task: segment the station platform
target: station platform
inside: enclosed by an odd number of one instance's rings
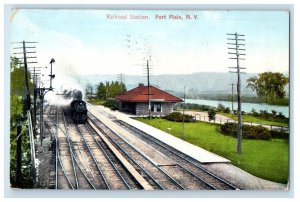
[[[114,111],[108,108],[98,105],[88,105],[88,110],[90,109],[91,113],[94,109],[95,110],[99,112],[104,111],[109,114],[120,120],[121,120],[141,130],[157,139],[187,155],[197,160],[202,163],[230,163],[230,160],[224,158],[220,156],[187,142],[182,140],[167,133],[158,129],[138,121],[131,118],[136,116],[116,111]]]

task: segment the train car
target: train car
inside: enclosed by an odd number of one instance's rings
[[[72,118],[74,122],[74,123],[78,124],[82,124],[86,123],[87,119],[87,111],[86,102],[82,100],[82,92],[80,91],[75,91],[73,95],[73,99],[70,105],[70,113]]]

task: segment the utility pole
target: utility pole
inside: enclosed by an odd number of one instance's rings
[[[232,92],[231,94],[232,108],[232,114],[234,111],[233,107],[234,97],[234,85],[236,84],[232,83],[227,85],[231,85],[232,89],[231,87]]]
[[[151,88],[150,83],[150,70],[153,70],[149,67],[152,65],[149,64],[149,60],[147,60],[146,66],[147,67],[142,69],[147,71],[142,73],[144,74],[142,75],[146,74],[147,78],[147,88],[148,104],[148,115],[150,119],[151,117],[151,99],[150,86]],[[136,64],[140,66],[144,66],[146,65],[142,65]],[[151,62],[151,57],[150,60]]]
[[[41,145],[42,147],[42,143],[44,135],[44,122],[43,118],[44,108],[43,109],[44,101],[44,97],[47,92],[52,91],[53,91],[52,84],[52,79],[56,78],[54,74],[52,74],[52,63],[53,63],[56,61],[52,58],[50,62],[51,66],[50,75],[49,74],[50,80],[50,87],[48,88],[42,87],[44,88],[39,87],[38,89],[40,102],[40,139]]]
[[[122,94],[123,92],[124,88],[123,90],[123,86],[124,80],[123,82],[124,78],[124,77],[122,73],[121,73],[118,75],[118,79],[120,83],[121,89]]]
[[[37,99],[37,92],[38,94],[37,87],[37,80],[39,75],[41,74],[39,69],[42,67],[33,67],[33,74],[32,72],[32,68],[28,70],[31,72],[31,76],[33,80],[34,87],[33,92],[34,97],[33,102],[33,115],[32,118],[33,116],[34,129],[36,125],[36,121],[37,103],[36,105]]]
[[[149,68],[149,63],[147,59],[147,76],[148,90],[148,106],[149,114],[149,118],[151,118],[151,109],[150,94],[150,83]]]
[[[226,43],[231,46],[227,48],[230,50],[235,50],[235,52],[228,52],[228,54],[231,54],[237,56],[232,58],[231,57],[228,59],[232,59],[236,60],[236,67],[230,67],[228,68],[236,69],[236,71],[229,71],[232,73],[237,73],[237,92],[238,110],[237,108],[238,114],[238,121],[237,140],[237,153],[241,155],[242,149],[242,122],[241,103],[241,86],[240,79],[241,69],[245,69],[244,67],[240,67],[240,60],[245,60],[245,58],[241,58],[240,56],[244,56],[245,55],[244,53],[240,53],[240,51],[245,51],[245,48],[239,48],[242,46],[246,46],[244,45],[246,44],[241,42],[246,40],[242,38],[246,35],[242,35],[237,33],[231,34],[232,33],[227,33],[227,35],[235,37],[233,38],[227,38],[228,41],[229,39],[229,43]],[[233,43],[230,42],[233,41]]]
[[[184,87],[184,100],[183,111],[183,115],[182,128],[182,140],[184,140],[184,128],[185,114],[185,85]]]

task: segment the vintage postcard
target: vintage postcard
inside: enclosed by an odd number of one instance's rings
[[[289,191],[290,171],[289,160],[290,116],[289,112],[290,32],[290,12],[285,10],[163,10],[63,9],[24,9],[11,9],[9,21],[10,35],[10,159],[9,176],[11,188],[31,189],[98,190],[185,190],[263,190]]]

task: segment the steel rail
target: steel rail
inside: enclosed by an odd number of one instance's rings
[[[188,170],[182,166],[178,164],[176,165],[178,166],[184,170],[189,173],[196,178],[201,181],[206,185],[211,188],[215,190],[217,190],[217,188],[212,185],[204,180],[204,179],[201,178],[194,173]]]
[[[199,177],[199,176],[192,172],[188,170],[179,164],[177,162],[175,165],[179,167],[184,170],[184,171],[188,173],[202,182],[207,186],[215,190],[216,190],[218,189],[203,179]],[[124,124],[122,125],[128,128],[128,126],[127,126]],[[153,141],[154,140],[149,140],[152,141],[155,143],[157,143]],[[134,132],[138,133],[135,131],[134,131]]]
[[[94,189],[96,189],[94,185],[92,183],[88,178],[85,173],[84,173],[82,168],[80,166],[76,158],[72,148],[72,144],[70,143],[70,139],[68,138],[70,138],[66,122],[64,112],[64,110],[62,110],[62,114],[64,121],[64,126],[66,130],[66,132],[64,133],[67,137],[68,142],[69,144],[69,148],[72,156],[80,171],[84,176],[85,178],[92,187]],[[78,190],[79,188],[79,182],[78,184]]]
[[[172,150],[164,145],[162,144],[166,144],[158,140],[153,137],[150,137],[150,135],[131,125],[121,120],[117,120],[117,122],[123,125],[133,131],[141,135],[146,138],[162,147],[175,155],[180,158],[188,162],[201,170],[207,174],[217,179],[231,188],[237,190],[235,189],[240,189],[219,177],[209,171],[201,166],[200,166],[196,164],[190,160],[181,156],[181,155],[177,154],[180,153],[182,154],[183,153],[177,150],[178,149],[172,148],[177,152],[172,151]],[[190,158],[194,160],[192,157],[188,157]],[[186,156],[188,155],[183,154]]]
[[[99,166],[97,160],[96,160],[94,155],[86,141],[86,140],[83,134],[78,125],[75,125],[75,126],[77,130],[81,135],[84,141],[87,148],[88,148],[89,152],[90,153],[95,164],[98,170],[101,175],[101,176],[103,179],[106,186],[109,190],[111,189],[104,175],[102,170]]]
[[[114,134],[118,137],[123,141],[130,147],[145,159],[148,161],[155,167],[171,180],[172,182],[182,189],[185,190],[185,188],[181,185],[174,179],[166,173],[159,167],[153,163],[151,159],[150,159],[141,152],[135,147],[132,145],[126,140],[117,133],[117,132],[110,128],[102,122],[96,118],[97,120],[107,128]],[[115,142],[105,131],[100,128],[99,129],[103,132],[113,141]],[[119,148],[121,148],[117,143],[115,144],[117,144]]]
[[[82,168],[80,166],[76,158],[72,148],[72,144],[71,143],[70,152],[71,150],[71,155],[74,159],[74,160],[78,167],[80,172],[84,175],[85,179],[86,179],[93,189],[96,189],[94,185],[92,183],[88,178],[85,173],[84,173]],[[66,125],[65,118],[64,120],[64,124],[66,131],[63,131],[62,128],[59,127],[65,135],[66,136],[70,137],[69,136],[68,131]]]
[[[70,180],[67,174],[62,162],[60,156],[59,151],[58,154],[58,159],[62,168],[64,174],[69,184],[74,191],[74,188],[71,182],[70,181]]]
[[[71,160],[73,168],[74,175],[77,189],[80,189],[79,185],[76,171],[74,163],[74,156],[72,155],[71,148],[71,144],[70,144],[68,131],[66,125],[65,117],[64,116],[64,112],[62,111],[63,124],[66,130],[66,133],[64,133],[66,137],[66,139],[68,143],[69,153],[70,151],[71,156]]]
[[[71,147],[71,156],[73,156],[76,163],[80,171],[84,176],[85,178],[88,182],[93,188],[93,189],[97,189],[95,187],[90,181],[86,175],[83,171],[81,167],[80,167],[78,162],[77,161],[72,149]],[[66,132],[57,124],[53,121],[51,117],[48,115],[49,120],[55,124],[65,135],[66,137]],[[58,149],[58,155],[59,153],[59,147]],[[59,141],[58,144],[59,146]]]
[[[123,177],[118,170],[114,164],[111,160],[107,153],[104,149],[99,143],[94,136],[91,130],[85,125],[86,129],[89,131],[92,136],[94,140],[98,146],[102,151],[107,159],[114,168],[116,172],[117,172],[119,176],[125,184],[127,187],[127,188],[131,190],[131,187],[130,186]],[[137,182],[136,179],[135,182]]]
[[[62,169],[63,173],[67,180],[67,181],[72,189],[74,190],[74,188],[66,172],[60,157],[59,150],[59,141],[58,143],[57,138],[55,134],[50,130],[49,130],[54,136],[56,140],[57,144],[57,149],[56,147],[57,152],[56,157],[57,157],[56,162],[56,177],[55,182],[56,180],[55,185],[57,190],[58,188],[58,177],[57,173],[58,171],[58,167],[57,158]],[[55,122],[51,119],[50,115],[48,115],[48,118],[57,126]]]
[[[49,121],[44,120],[45,125],[49,126],[48,127],[49,133],[50,131],[52,138],[54,135],[55,140],[55,189],[58,189],[58,150],[57,133],[57,127],[56,125],[56,130],[55,134],[51,131],[51,127],[48,122]],[[52,106],[50,106],[48,112],[49,110],[48,116],[50,116],[50,112],[52,111]],[[56,116],[56,121],[58,121],[58,115],[57,110],[55,110]]]
[[[163,186],[152,177],[153,176],[149,174],[139,163],[135,160],[117,143],[112,139],[110,139],[114,142],[115,146],[116,144],[120,150],[132,161],[136,164],[139,168],[140,169],[145,173],[146,173],[146,174],[151,180],[155,182],[157,186],[163,190],[164,190]],[[108,136],[105,132],[103,133],[107,135],[105,136]],[[95,122],[91,120],[94,124]],[[103,131],[101,128],[100,130],[103,132]],[[93,127],[89,125],[91,128]]]
[[[83,174],[85,178],[91,186],[93,189],[97,189],[96,188],[93,184],[88,178],[85,173],[84,173],[82,168],[80,166],[76,158],[75,157],[75,156],[72,150],[71,150],[73,157],[74,155],[74,160],[82,174]]]

